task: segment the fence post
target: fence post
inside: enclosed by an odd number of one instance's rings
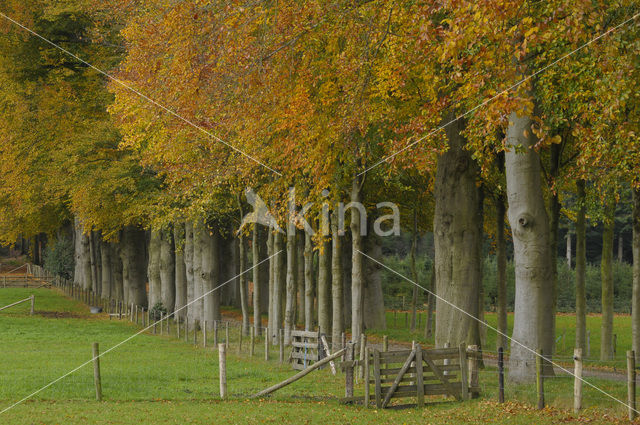
[[[627,354],[627,372],[628,394],[628,398],[627,403],[629,407],[628,412],[628,416],[630,421],[634,420],[636,416],[636,384],[635,361],[635,354],[633,350],[628,350],[626,356]]]
[[[284,364],[284,334],[282,329],[279,329],[279,360],[280,364]]]
[[[470,394],[473,399],[479,396],[479,392],[476,390],[479,386],[478,367],[478,357],[479,351],[477,345],[470,345],[467,349],[471,352],[468,358],[469,380]]]
[[[469,400],[468,385],[468,367],[466,343],[462,342],[459,347],[459,358],[460,370],[461,392],[461,400]]]
[[[544,389],[543,366],[543,359],[542,357],[543,353],[542,349],[538,349],[536,357],[536,376],[537,398],[537,408],[540,410],[544,409],[545,404],[544,395]]]
[[[365,350],[364,367],[364,378],[363,376],[364,384],[364,407],[369,409],[370,399],[370,371],[369,356],[370,354],[368,349]]]
[[[264,337],[265,353],[265,361],[268,361],[269,359],[269,343],[268,330],[266,327],[263,333]]]
[[[102,398],[102,394],[101,381],[100,371],[99,350],[99,346],[98,342],[94,342],[92,347],[93,355],[94,377],[94,381],[96,393],[96,400],[101,402]]]
[[[364,375],[364,364],[366,349],[367,343],[367,339],[366,335],[363,333],[361,334],[360,349],[360,353],[359,358],[360,362],[359,375],[360,379],[363,379]]]
[[[574,352],[574,411],[577,415],[581,409],[582,405],[582,371],[583,367],[582,362],[582,348],[575,348]]]
[[[255,328],[256,327],[252,326],[250,328],[250,357],[252,357],[254,356],[255,344]]]
[[[355,348],[353,342],[348,342],[347,344],[345,356],[345,397],[353,397],[354,383],[354,368]]]
[[[34,313],[35,296],[32,294],[30,297],[30,301],[31,305],[30,310],[30,315],[33,315]]]
[[[226,369],[226,344],[221,343],[218,347],[219,351],[219,371],[220,391],[220,395],[222,399],[226,399],[227,395]]]
[[[447,366],[450,364],[450,360],[448,359],[444,359],[443,361],[443,365],[446,366]],[[450,342],[445,342],[444,344],[444,348],[450,348]],[[449,373],[446,369],[444,372],[443,370],[443,375],[448,375]]]
[[[383,338],[383,345],[382,350],[383,352],[387,352],[389,348],[388,340],[388,336],[386,335],[384,335]]]
[[[499,402],[504,404],[504,351],[503,347],[498,347],[498,361],[499,383]]]

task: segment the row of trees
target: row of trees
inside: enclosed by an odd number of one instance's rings
[[[54,234],[67,222],[74,222],[76,255],[75,282],[133,302],[177,309],[267,258],[264,263],[185,309],[194,321],[218,318],[220,302],[241,305],[245,325],[249,324],[248,279],[254,284],[254,313],[266,312],[271,333],[284,326],[286,339],[296,321],[332,334],[334,346],[347,328],[356,342],[365,327],[384,325],[380,265],[366,257],[381,258],[380,242],[371,231],[376,219],[389,212],[377,204],[389,201],[400,207],[402,226],[416,234],[433,228],[435,247],[436,343],[481,343],[482,239],[487,232],[495,239],[498,273],[499,331],[506,333],[506,243],[513,240],[516,275],[515,315],[511,351],[511,379],[526,380],[534,377],[534,354],[518,343],[553,354],[557,290],[556,257],[560,216],[576,221],[577,346],[585,346],[585,218],[597,214],[610,229],[618,190],[625,184],[634,188],[634,347],[640,356],[640,198],[638,190],[638,55],[638,5],[629,0],[536,2],[505,0],[494,2],[289,1],[59,2],[2,0],[0,5],[12,18],[86,61],[82,62],[5,20],[0,23],[0,99],[3,117],[0,121],[0,237],[7,243],[21,235]],[[240,224],[253,199],[244,192],[249,186],[265,201],[283,233]],[[603,232],[603,341],[612,339],[610,326],[612,230]],[[304,213],[314,233],[291,220],[291,206]],[[342,231],[338,204],[361,203],[367,211],[349,208]],[[575,209],[564,201],[575,196]]]

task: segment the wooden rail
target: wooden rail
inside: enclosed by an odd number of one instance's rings
[[[35,297],[36,296],[32,295],[31,296],[25,299],[17,301],[13,303],[0,308],[0,311],[25,302],[30,301],[31,303],[31,309],[30,314],[33,315],[34,313],[34,309]]]

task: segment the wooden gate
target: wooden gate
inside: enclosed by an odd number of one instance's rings
[[[425,396],[442,395],[455,397],[458,401],[468,399],[470,395],[478,393],[477,378],[477,368],[472,367],[473,375],[471,379],[469,373],[469,360],[475,364],[478,352],[470,351],[463,345],[458,348],[444,348],[424,350],[417,344],[413,349],[387,352],[382,352],[376,349],[368,349],[364,367],[364,380],[365,388],[364,403],[367,407],[373,397],[378,408],[386,408],[392,399],[405,398],[415,398],[418,406],[424,406]],[[374,390],[371,395],[371,385]]]
[[[290,359],[293,369],[302,370],[325,357],[325,352],[322,343],[320,332],[303,331],[297,330],[292,330],[291,335],[291,342],[292,350],[290,355]]]

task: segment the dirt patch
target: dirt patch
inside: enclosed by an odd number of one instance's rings
[[[85,319],[91,316],[90,315],[71,312],[46,311],[37,311],[36,309],[35,314],[47,318],[78,318]]]

